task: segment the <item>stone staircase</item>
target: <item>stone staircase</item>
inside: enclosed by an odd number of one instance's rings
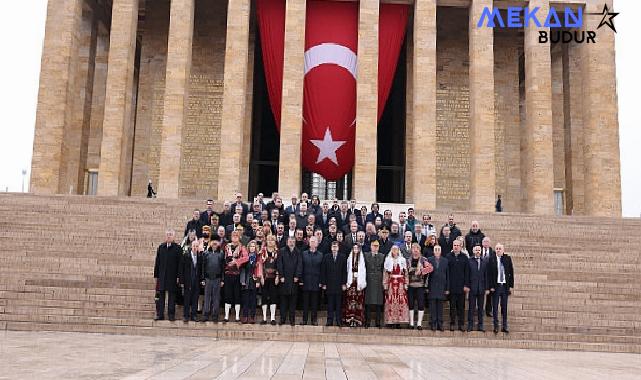
[[[641,252],[641,220],[580,217],[546,217],[504,213],[494,214],[456,213],[456,221],[464,232],[472,220],[479,220],[483,231],[495,242],[503,242],[515,263],[516,286],[510,301],[511,334],[444,332],[379,329],[355,329],[314,326],[273,326],[153,321],[154,301],[153,263],[156,249],[168,225],[180,234],[194,207],[202,207],[202,201],[68,196],[38,196],[26,194],[0,194],[0,239],[3,248],[0,257],[0,330],[46,330],[148,335],[194,335],[228,339],[246,339],[344,342],[580,350],[641,353]],[[432,212],[433,221],[446,221],[447,212]]]

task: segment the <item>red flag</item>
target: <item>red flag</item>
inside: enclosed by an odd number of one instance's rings
[[[302,166],[310,171],[318,173],[329,180],[338,180],[353,169],[354,161],[356,94],[358,23],[358,3],[312,0],[307,2],[305,38],[305,70],[302,143],[301,148]],[[280,118],[285,9],[283,0],[258,0],[258,17],[269,96],[276,123],[280,129]],[[378,117],[380,118],[391,87],[402,42],[404,37],[408,11],[408,5],[382,4],[380,11],[379,34]]]

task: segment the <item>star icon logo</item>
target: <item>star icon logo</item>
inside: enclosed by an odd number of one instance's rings
[[[601,20],[597,28],[599,30],[602,26],[606,25],[612,30],[616,33],[616,28],[615,28],[613,19],[620,13],[616,12],[610,12],[609,8],[608,8],[607,4],[604,4],[603,11],[600,13],[589,13],[587,14],[594,15],[598,15],[602,16]]]
[[[318,157],[316,161],[317,164],[325,159],[329,159],[331,161],[337,166],[339,165],[336,154],[336,152],[340,147],[346,143],[346,141],[334,141],[329,127],[326,130],[323,140],[311,140],[309,141],[319,149],[319,153]]]

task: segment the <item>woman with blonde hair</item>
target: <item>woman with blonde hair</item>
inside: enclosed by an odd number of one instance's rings
[[[265,239],[266,243],[261,248],[259,260],[262,267],[260,278],[261,292],[261,304],[263,316],[262,325],[267,324],[267,311],[268,305],[270,310],[271,324],[276,325],[275,315],[276,313],[276,306],[278,302],[278,287],[279,279],[277,273],[277,265],[278,249],[275,236],[270,234]]]

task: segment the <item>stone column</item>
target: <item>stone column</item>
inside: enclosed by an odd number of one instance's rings
[[[158,196],[165,198],[178,198],[180,187],[180,175],[182,144],[182,130],[188,105],[189,85],[192,57],[192,44],[194,25],[194,14],[195,0],[171,0],[170,18],[164,100],[162,134],[160,161]]]
[[[494,0],[472,0],[469,13],[469,66],[470,106],[471,160],[470,206],[473,211],[489,212],[494,211],[496,182],[495,165],[495,152],[494,79],[494,73],[493,28],[477,27],[477,23],[480,18],[484,8],[492,8]]]
[[[67,191],[59,187],[61,183],[62,157],[62,144],[65,126],[72,122],[74,102],[75,75],[78,61],[78,51],[79,45],[78,36],[81,25],[83,0],[62,0],[60,1],[49,1],[47,9],[46,31],[41,62],[41,68],[32,161],[30,187],[32,192],[42,194],[53,194]]]
[[[379,0],[361,0],[359,4],[358,49],[356,124],[355,161],[353,172],[353,198],[368,203],[376,200],[377,145],[378,101],[378,86]]]
[[[127,165],[126,149],[127,143],[125,139],[132,127],[131,119],[135,57],[137,23],[138,19],[138,0],[114,0],[112,10],[112,22],[111,27],[105,102],[105,107],[99,171],[98,176],[98,195],[112,196],[126,195],[128,189],[125,188],[126,181],[125,177],[129,175],[125,169]]]
[[[408,160],[406,163],[407,185],[416,209],[431,210],[436,209],[436,148],[434,143],[436,139],[436,71],[437,59],[436,52],[437,30],[436,18],[437,6],[437,0],[415,0],[414,5],[413,31],[412,80],[412,128],[407,134],[412,143],[407,153]],[[418,166],[408,161],[418,157],[430,164]]]
[[[286,5],[285,32],[284,43],[284,57],[282,97],[280,142],[279,165],[279,193],[286,197],[294,193],[299,194],[301,186],[301,151],[304,77],[304,54],[305,34],[306,0],[287,0]]]
[[[584,180],[585,189],[584,202],[586,215],[621,217],[621,191],[619,135],[616,81],[615,50],[615,33],[606,27],[598,30],[595,44],[582,44],[581,58],[583,77],[583,119],[585,175]],[[599,3],[589,3],[586,7],[586,12],[601,12],[603,5]],[[600,16],[586,16],[587,25],[597,25]],[[607,5],[612,12],[612,1],[608,0]]]
[[[532,24],[524,28],[525,80],[525,112],[527,157],[526,162],[527,166],[526,190],[527,194],[526,207],[527,212],[537,214],[554,214],[553,184],[554,182],[553,169],[552,112],[551,67],[550,44],[543,44],[538,42],[539,31],[544,30],[549,32],[549,28],[541,27],[539,28]],[[549,0],[530,0],[529,8],[540,7],[538,15],[547,15],[549,10]]]
[[[251,0],[229,0],[227,18],[227,22],[223,100],[221,131],[222,144],[220,157],[217,194],[219,199],[231,199],[235,192],[242,191],[241,184],[241,170],[244,141],[243,125],[247,103],[247,78],[249,67],[248,51],[249,43],[249,27]]]

